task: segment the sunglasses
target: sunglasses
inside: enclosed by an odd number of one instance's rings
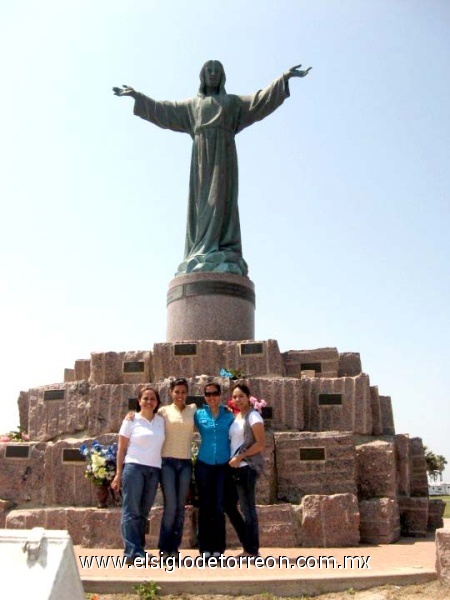
[[[209,397],[220,396],[220,392],[218,391],[215,391],[211,392],[205,392],[204,395],[205,397]]]

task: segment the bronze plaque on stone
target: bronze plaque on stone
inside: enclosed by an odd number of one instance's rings
[[[145,371],[145,362],[143,361],[125,361],[123,364],[123,372],[126,373],[141,373]]]
[[[255,306],[255,291],[246,286],[225,281],[201,281],[184,284],[170,289],[167,294],[167,305],[182,298],[186,298],[195,296],[216,295],[222,295],[231,296],[247,300]]]
[[[264,348],[262,343],[241,343],[239,346],[241,355],[246,355],[263,354],[264,352]]]
[[[65,389],[54,389],[50,390],[45,390],[44,393],[44,401],[60,400],[64,400],[65,396]]]
[[[255,298],[255,294],[253,290],[242,285],[223,281],[204,281],[200,282],[190,283],[185,285],[185,296],[206,295],[226,295],[238,297],[254,302]]]
[[[183,343],[185,344],[179,343],[181,344],[174,344],[173,348],[175,357],[176,356],[193,356],[197,354],[197,344],[193,343]]]
[[[342,405],[342,394],[328,393],[321,393],[323,394],[319,394],[318,400],[318,404],[321,406],[337,406]]]
[[[84,463],[85,461],[85,457],[80,453],[79,449],[63,448],[62,451],[62,461],[66,463],[66,462],[75,463]]]
[[[27,445],[7,445],[5,451],[5,458],[15,458],[28,459],[29,457],[30,447]]]
[[[300,461],[325,461],[325,448],[300,448]]]
[[[187,396],[186,403],[187,404],[194,404],[198,407],[196,408],[201,408],[203,407],[205,403],[204,398],[203,396]]]
[[[137,410],[138,398],[136,397],[132,398],[129,398],[128,401],[128,410],[131,411],[135,411]]]
[[[320,362],[316,362],[318,363],[301,363],[300,368],[301,371],[306,370],[314,370],[316,374],[317,373],[321,373],[322,371]]]
[[[273,417],[273,408],[269,406],[266,406],[261,408],[261,415],[263,418],[264,419],[272,419]]]

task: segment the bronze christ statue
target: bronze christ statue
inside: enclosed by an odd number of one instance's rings
[[[191,163],[186,237],[184,259],[178,268],[177,275],[202,271],[247,275],[248,267],[243,257],[238,206],[238,165],[235,141],[236,134],[275,111],[290,94],[289,79],[293,77],[304,77],[310,69],[300,70],[301,65],[294,66],[265,88],[250,96],[227,94],[225,90],[225,72],[221,62],[210,59],[202,68],[200,74],[200,87],[196,97],[183,101],[157,101],[127,86],[112,88],[116,96],[129,96],[135,99],[134,114],[162,128],[189,134],[193,141]]]

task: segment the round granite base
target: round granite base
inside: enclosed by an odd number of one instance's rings
[[[255,333],[255,294],[253,282],[246,276],[227,273],[200,272],[187,274],[178,276],[170,282],[167,298],[167,342],[205,340],[221,340],[228,341],[253,340]]]

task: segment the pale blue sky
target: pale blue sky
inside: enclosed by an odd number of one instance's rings
[[[256,338],[278,340],[281,350],[329,347],[361,353],[363,367],[381,393],[392,397],[397,432],[420,436],[432,449],[450,459],[448,374],[449,370],[450,82],[450,3],[446,0],[338,0],[124,1],[104,0],[71,2],[24,0],[1,8],[2,95],[0,117],[0,194],[3,216],[0,227],[0,362],[1,368],[0,433],[18,424],[16,401],[20,389],[62,381],[64,368],[94,351],[151,349],[155,342],[165,341],[166,287],[182,259],[191,143],[189,136],[161,130],[133,116],[131,99],[113,97],[111,86],[128,84],[158,99],[184,99],[197,93],[199,69],[207,59],[220,59],[226,68],[228,93],[251,94],[296,63],[314,67],[305,79],[291,80],[291,97],[276,113],[237,136],[240,173],[240,209],[244,251],[257,292]]]

